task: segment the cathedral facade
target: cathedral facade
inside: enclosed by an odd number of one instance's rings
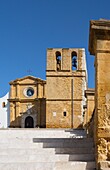
[[[10,104],[10,127],[14,127],[29,128],[41,127],[45,127],[46,123],[46,106],[45,91],[45,87],[46,81],[40,79],[32,76],[28,76],[21,78],[10,82],[11,89],[10,90],[10,96],[9,100]]]
[[[46,128],[81,128],[83,121],[84,107],[86,103],[86,99],[84,93],[87,88],[87,73],[86,64],[85,49],[79,48],[81,49],[71,48],[48,48],[47,51],[47,60],[46,77],[46,81],[32,76],[28,76],[21,78],[15,80],[10,82],[10,95],[9,99],[10,107],[10,127],[31,128],[41,127]]]

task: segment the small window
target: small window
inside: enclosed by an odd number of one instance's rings
[[[2,105],[3,109],[6,105],[5,102],[3,102]]]
[[[53,117],[56,117],[56,112],[53,112]]]
[[[64,116],[66,116],[66,112],[64,110],[63,115]]]
[[[76,52],[72,52],[72,70],[77,70],[77,53]]]
[[[59,71],[61,70],[61,54],[58,50],[56,53],[56,70]]]

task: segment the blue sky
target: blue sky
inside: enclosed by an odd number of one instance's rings
[[[94,57],[90,55],[88,51],[89,29],[89,21],[93,19],[93,20],[97,20],[100,18],[110,19],[110,0],[0,0],[0,81],[0,96],[4,95],[8,92],[9,88],[9,84],[8,83],[12,80],[25,76],[29,74],[26,70],[32,70],[31,75],[45,79],[46,61],[46,49],[50,47],[62,47],[85,48],[86,50],[87,63],[89,79],[88,83],[90,87],[94,87]]]

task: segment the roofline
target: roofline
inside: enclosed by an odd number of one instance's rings
[[[45,82],[47,81],[40,78],[35,77],[30,75],[28,75],[21,78],[18,78],[9,82],[10,85],[18,81],[25,80],[23,79],[30,78],[36,80],[43,81],[41,82]]]

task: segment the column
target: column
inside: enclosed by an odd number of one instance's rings
[[[102,169],[108,166],[108,161],[110,161],[110,21],[108,20],[100,20],[96,21],[91,21],[90,24],[90,29],[89,46],[89,50],[91,55],[95,55],[95,76],[96,74],[95,81],[95,128],[96,129],[94,133],[95,135],[96,153],[97,169]]]

